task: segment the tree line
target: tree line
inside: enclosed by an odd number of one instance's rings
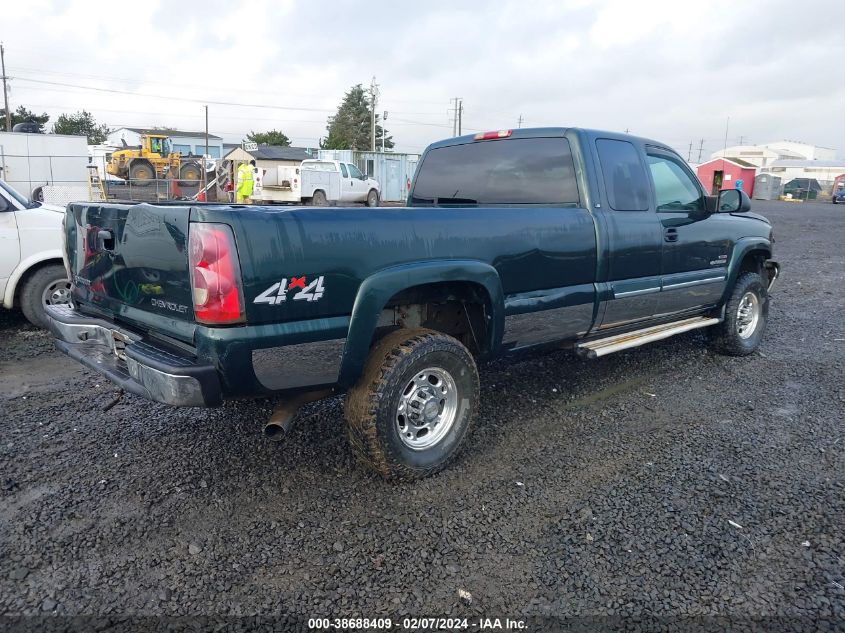
[[[91,113],[83,110],[73,114],[61,114],[52,125],[50,130],[53,134],[82,135],[86,136],[89,144],[101,144],[105,142],[109,131],[108,125],[98,124]],[[29,122],[37,125],[40,133],[48,132],[46,127],[50,117],[47,113],[37,114],[20,105],[16,110],[11,112],[11,121],[12,125]],[[0,122],[5,121],[6,111],[0,107]]]
[[[335,114],[329,117],[327,123],[327,134],[319,143],[321,149],[339,149],[366,150],[370,149],[372,140],[372,124],[371,101],[361,84],[357,84],[347,91]],[[98,123],[90,112],[82,110],[73,114],[60,114],[49,130],[55,134],[80,135],[86,136],[89,144],[104,144],[110,131],[107,125]],[[264,132],[250,131],[245,140],[261,145],[290,146],[291,142],[288,136],[279,130],[274,129]],[[40,132],[45,133],[50,116],[46,113],[36,114],[22,105],[11,113],[12,125],[27,122],[36,124]],[[394,140],[379,123],[381,117],[376,113],[375,120],[376,147],[394,148]],[[0,124],[5,120],[5,110],[0,107]]]

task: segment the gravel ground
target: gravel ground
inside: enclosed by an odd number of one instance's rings
[[[496,362],[481,369],[483,411],[461,457],[449,471],[418,483],[395,485],[370,476],[355,465],[345,440],[340,399],[311,406],[284,445],[269,443],[259,430],[271,411],[267,401],[233,403],[216,410],[173,409],[129,396],[105,413],[116,389],[53,350],[48,335],[29,326],[18,312],[0,311],[0,610],[6,624],[29,622],[8,617],[54,614],[96,616],[111,624],[125,616],[276,616],[300,626],[310,617],[440,616],[550,616],[605,625],[620,617],[662,622],[762,622],[762,630],[834,629],[845,625],[845,256],[845,209],[828,204],[753,203],[773,220],[783,275],[774,293],[768,332],[760,351],[747,358],[718,357],[706,350],[702,333],[690,334],[589,362],[562,352]]]

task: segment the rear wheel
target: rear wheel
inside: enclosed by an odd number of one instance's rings
[[[22,287],[20,297],[20,306],[26,318],[35,326],[45,328],[47,327],[47,319],[45,311],[45,307],[49,305],[61,305],[70,303],[70,283],[63,265],[51,264],[42,267],[31,274]]]
[[[152,165],[146,161],[134,161],[130,167],[129,174],[131,184],[142,186],[147,186],[155,179],[156,173]]]
[[[377,191],[372,188],[367,195],[366,204],[369,207],[375,207],[379,206],[379,195]]]
[[[407,480],[418,479],[440,471],[454,459],[476,413],[479,399],[479,381],[475,362],[469,351],[453,337],[428,329],[401,330],[388,334],[372,350],[360,380],[346,397],[345,412],[351,446],[361,461],[372,470],[389,479]]]
[[[712,342],[715,349],[724,354],[735,356],[744,356],[753,353],[760,345],[767,322],[769,299],[765,284],[759,273],[747,272],[739,275],[725,309],[725,317],[722,323],[712,328]]]
[[[196,163],[186,163],[181,166],[180,171],[180,185],[194,185],[198,184],[202,176],[200,165]]]
[[[314,192],[312,199],[312,206],[328,206],[328,203],[325,192],[318,190]]]

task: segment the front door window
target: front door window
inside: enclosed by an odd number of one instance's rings
[[[704,207],[704,201],[701,192],[690,176],[679,163],[666,157],[649,155],[647,159],[655,190],[657,211],[701,211]]]

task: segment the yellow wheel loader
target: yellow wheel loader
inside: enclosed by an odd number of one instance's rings
[[[171,142],[166,135],[145,134],[141,136],[141,146],[126,147],[112,153],[111,159],[107,165],[107,173],[130,181],[136,185],[147,185],[157,179],[178,179],[181,185],[199,184],[202,179],[202,165],[196,161],[183,161],[180,153],[171,151]]]

